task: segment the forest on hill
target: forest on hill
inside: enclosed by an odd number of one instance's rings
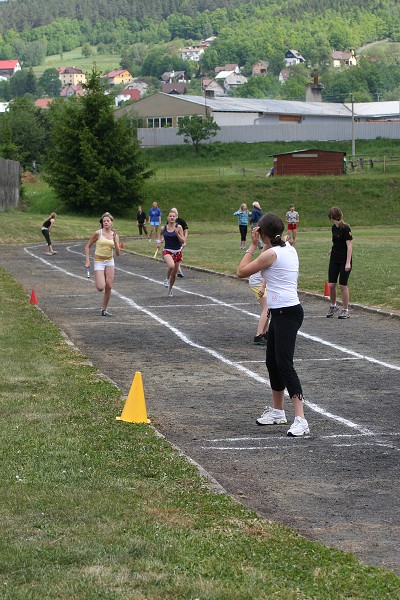
[[[60,55],[60,66],[64,66],[63,53],[80,47],[96,61],[96,55],[118,54],[121,62],[114,66],[128,69],[135,76],[153,77],[156,82],[164,71],[185,70],[193,80],[189,93],[201,93],[200,76],[212,76],[215,66],[237,62],[245,76],[250,76],[252,65],[259,60],[268,61],[270,77],[252,78],[235,93],[242,96],[304,99],[304,88],[316,67],[319,71],[325,100],[348,101],[351,92],[357,92],[356,101],[369,101],[379,99],[398,99],[400,91],[400,57],[396,43],[387,53],[367,52],[356,68],[332,71],[331,50],[349,51],[380,39],[400,40],[400,5],[398,0],[151,0],[7,0],[0,3],[0,59],[19,58],[25,69],[43,64],[45,56]],[[211,36],[216,36],[215,41],[204,53],[200,64],[181,59],[178,52],[180,47],[195,44]],[[289,49],[297,49],[307,62],[294,68],[283,87],[277,77],[284,66],[284,54]]]

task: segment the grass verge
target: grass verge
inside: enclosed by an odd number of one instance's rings
[[[1,407],[5,425],[0,432],[0,451],[3,473],[0,483],[2,535],[0,545],[1,596],[5,600],[75,598],[82,600],[151,598],[158,600],[198,598],[218,599],[313,598],[392,599],[400,594],[400,579],[393,574],[374,567],[362,566],[353,556],[310,541],[278,524],[262,519],[227,496],[211,492],[194,467],[183,459],[147,425],[135,425],[114,421],[122,406],[121,394],[64,341],[60,333],[30,301],[19,286],[0,268],[0,332],[2,343],[0,347]]]

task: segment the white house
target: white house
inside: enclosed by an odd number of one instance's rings
[[[198,44],[200,45],[186,47],[179,50],[179,53],[182,59],[187,60],[192,60],[199,63],[201,55],[205,52],[203,51],[209,46],[204,44]]]
[[[289,66],[306,62],[303,56],[296,50],[290,49],[292,50],[288,50],[285,54],[285,58],[284,58],[286,66]]]
[[[225,90],[228,91],[231,89],[234,89],[246,83],[247,83],[248,79],[244,76],[239,74],[233,73],[229,74],[224,80],[223,85]]]
[[[331,56],[333,63],[333,67],[338,69],[344,66],[357,66],[357,61],[354,50],[349,51],[351,52],[335,51],[331,52]]]

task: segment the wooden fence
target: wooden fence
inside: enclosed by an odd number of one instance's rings
[[[16,161],[0,158],[0,211],[2,212],[19,205],[20,195],[20,163]]]

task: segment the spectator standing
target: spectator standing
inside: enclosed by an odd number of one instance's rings
[[[139,236],[141,240],[143,236],[143,231],[146,236],[148,236],[146,225],[146,221],[147,217],[146,218],[146,213],[143,211],[141,206],[138,206],[137,217],[137,223],[139,231]]]
[[[332,207],[329,212],[328,216],[332,223],[332,246],[328,271],[328,281],[330,298],[331,304],[325,317],[331,318],[338,312],[338,319],[346,319],[350,317],[348,308],[349,304],[349,296],[348,281],[352,268],[352,234],[350,226],[344,222],[342,210],[337,207]],[[342,303],[342,308],[339,312],[336,303],[336,287],[338,278],[341,291]]]
[[[260,271],[262,276],[266,280],[267,292],[267,300],[271,315],[268,332],[266,362],[272,393],[272,406],[268,406],[257,420],[258,425],[287,424],[284,408],[284,392],[286,388],[292,401],[295,417],[293,423],[287,432],[288,436],[300,437],[309,434],[308,423],[304,416],[303,390],[293,362],[297,333],[302,324],[304,315],[298,296],[297,287],[299,264],[297,253],[294,247],[287,242],[283,241],[284,223],[276,214],[268,213],[262,217],[257,228],[252,231],[252,242],[242,259],[237,271],[238,278],[248,277]],[[264,251],[253,261],[253,254],[257,250],[259,234],[264,244]]]
[[[257,226],[259,221],[263,215],[264,214],[260,205],[256,200],[252,205],[253,209],[250,215],[250,221],[251,229],[252,229]],[[260,239],[259,241],[259,249],[263,248],[263,245]]]
[[[157,202],[153,202],[152,206],[149,211],[149,215],[148,222],[150,226],[149,242],[151,242],[152,234],[155,229],[155,237],[157,241],[158,237],[159,228],[161,223],[161,219],[162,213],[158,206]]]
[[[240,245],[241,250],[245,250],[246,239],[249,220],[249,216],[250,214],[247,206],[244,202],[238,211],[233,214],[238,217],[238,222],[241,239],[241,247]]]
[[[288,231],[290,235],[291,245],[295,246],[297,230],[297,225],[299,221],[299,213],[295,211],[295,205],[291,204],[290,209],[286,214],[286,221],[288,224]]]

